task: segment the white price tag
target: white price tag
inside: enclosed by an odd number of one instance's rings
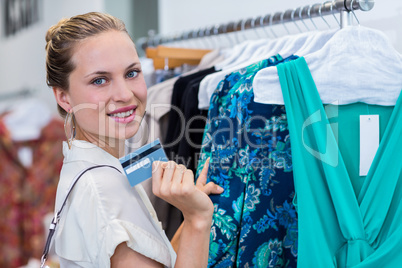
[[[359,176],[365,176],[367,175],[374,158],[379,146],[379,115],[361,115],[360,118],[360,161]]]

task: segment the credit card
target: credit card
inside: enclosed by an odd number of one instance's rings
[[[152,163],[155,161],[169,161],[162,146],[160,143],[159,139],[154,141],[141,147],[135,151],[119,159],[122,166],[125,172],[131,186],[134,186],[152,177]]]

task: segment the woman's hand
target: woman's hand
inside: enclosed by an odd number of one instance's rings
[[[205,221],[209,223],[212,217],[213,206],[211,201],[207,194],[214,193],[219,193],[217,186],[212,183],[206,184],[206,177],[208,169],[208,164],[207,162],[200,176],[196,186],[194,182],[194,175],[192,171],[187,169],[184,165],[179,165],[172,161],[164,162],[155,161],[153,164],[152,188],[155,195],[163,199],[176,207],[182,211],[184,218],[190,221],[196,220],[200,223]]]
[[[207,179],[208,170],[210,161],[210,157],[209,159],[208,157],[203,168],[198,178],[196,183],[196,187],[208,195],[213,194],[218,194],[222,193],[224,189],[218,185],[217,185],[213,182],[206,183]]]
[[[184,220],[179,230],[174,239],[176,242],[172,243],[174,248],[177,253],[176,268],[188,267],[199,268],[207,267],[208,261],[208,257],[210,230],[212,221],[213,205],[211,200],[208,195],[212,193],[220,193],[224,190],[213,183],[206,183],[209,161],[207,161],[199,177],[196,186],[194,182],[194,175],[192,171],[186,169],[184,165],[177,165],[174,161],[164,162],[154,161],[153,166],[152,183],[153,193],[181,210],[183,214]]]

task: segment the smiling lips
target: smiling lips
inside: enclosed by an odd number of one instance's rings
[[[119,123],[129,123],[133,121],[135,117],[136,111],[137,106],[133,106],[124,107],[116,110],[112,112],[114,113],[109,113],[108,116],[112,118],[114,120]]]

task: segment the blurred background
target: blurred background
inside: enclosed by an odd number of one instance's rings
[[[45,35],[48,28],[62,18],[91,11],[103,11],[116,16],[124,21],[131,36],[138,44],[142,44],[148,36],[159,34],[163,36],[174,36],[184,32],[268,14],[320,3],[319,0],[288,0],[284,1],[262,0],[205,0],[201,1],[163,0],[0,0],[0,267],[17,267],[25,265],[36,267],[43,247],[44,219],[53,209],[55,191],[62,162],[61,143],[65,138],[63,124],[57,112],[52,90],[47,87],[45,81]],[[402,53],[402,1],[390,0],[377,0],[372,10],[367,12],[357,11],[356,15],[361,25],[380,30],[389,38],[396,50]],[[214,48],[228,45],[229,39],[214,37],[207,42],[203,40],[193,40],[186,45],[193,47]],[[241,38],[250,39],[269,33],[266,29],[248,30]],[[278,25],[271,27],[277,35],[287,34],[283,26]],[[325,20],[333,27],[338,27],[336,19],[328,15]],[[322,19],[314,18],[317,28],[327,27]],[[299,22],[300,27],[314,28],[312,21],[304,21],[305,26]],[[299,31],[295,26],[289,25],[288,30],[292,33]],[[136,45],[140,55],[144,56],[141,46]],[[231,40],[238,40],[232,36]]]

